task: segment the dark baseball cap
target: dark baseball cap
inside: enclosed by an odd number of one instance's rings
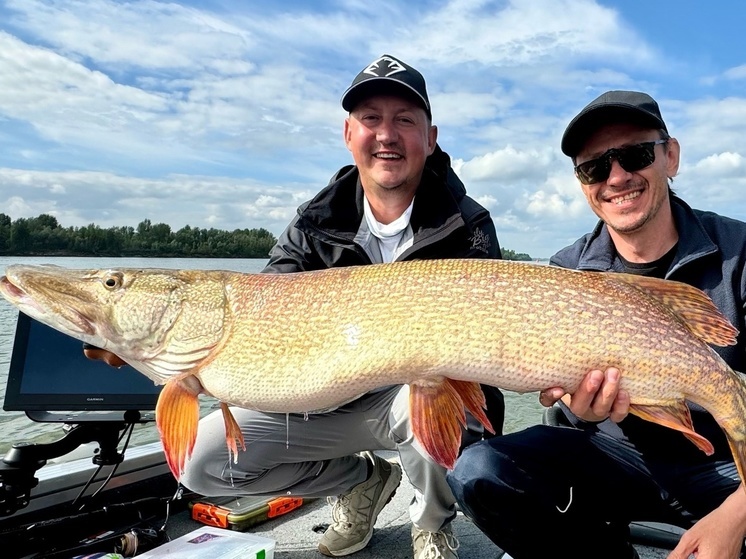
[[[424,78],[417,70],[400,60],[392,56],[384,54],[372,62],[358,74],[343,95],[341,101],[342,107],[348,112],[353,110],[358,103],[364,99],[374,95],[395,95],[404,97],[413,101],[422,106],[431,119],[432,115]]]
[[[591,102],[569,123],[562,137],[561,148],[564,154],[571,157],[575,157],[591,134],[606,124],[627,122],[650,128],[667,130],[656,101],[646,93],[631,91],[614,90],[604,93]]]

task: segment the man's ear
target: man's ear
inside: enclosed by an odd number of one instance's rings
[[[667,175],[670,179],[677,175],[680,161],[680,145],[676,138],[670,137],[666,145],[667,169]]]
[[[437,140],[438,132],[437,126],[431,125],[428,134],[428,149],[429,147],[428,155],[432,155],[435,149]]]
[[[350,118],[349,116],[344,120],[343,135],[344,140],[346,147],[347,145],[348,151],[350,148],[350,134],[351,136],[350,127]]]

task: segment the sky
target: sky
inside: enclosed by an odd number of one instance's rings
[[[339,98],[358,72],[382,54],[394,55],[420,70],[426,78],[439,145],[448,153],[469,194],[491,212],[502,247],[545,259],[592,228],[596,221],[559,146],[564,127],[583,106],[608,89],[630,89],[648,92],[658,101],[669,131],[682,145],[682,162],[673,187],[690,205],[746,221],[746,9],[740,1],[646,0],[445,0],[231,1],[0,0],[0,211],[15,219],[50,213],[64,226],[135,226],[145,219],[170,225],[174,231],[186,226],[228,230],[263,227],[279,237],[300,204],[324,187],[337,169],[353,161],[341,137],[345,116]]]

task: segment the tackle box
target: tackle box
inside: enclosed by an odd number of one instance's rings
[[[189,505],[192,519],[207,525],[239,531],[243,531],[254,525],[287,513],[303,505],[303,499],[298,497],[253,497],[233,497],[203,498],[191,501]]]

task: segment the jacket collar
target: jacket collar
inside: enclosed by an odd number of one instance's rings
[[[352,242],[358,230],[363,216],[363,191],[360,182],[358,169],[354,166],[346,166],[336,173],[329,184],[312,199],[297,210],[300,216],[298,227],[311,234],[321,231]],[[415,198],[411,220],[412,229],[415,235],[425,234],[451,226],[455,221],[463,225],[463,220],[458,203],[466,194],[466,190],[462,182],[451,168],[449,156],[437,144],[434,153],[428,157],[422,179]]]
[[[690,206],[677,196],[671,194],[670,199],[673,215],[679,236],[677,251],[668,275],[683,265],[707,255],[718,252],[718,248],[709,235],[700,220]],[[605,223],[600,220],[594,229],[581,253],[577,269],[612,271],[623,271],[623,266],[617,255],[616,250]]]

